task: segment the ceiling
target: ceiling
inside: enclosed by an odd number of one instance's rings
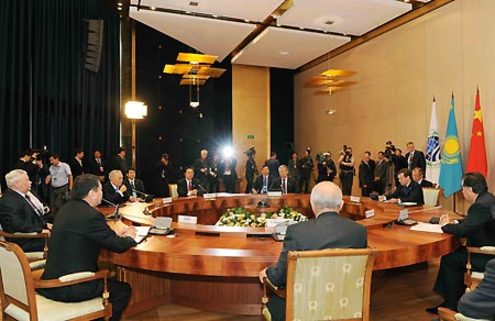
[[[359,36],[411,10],[412,4],[395,0],[140,0],[131,0],[130,17],[178,40],[203,53],[218,56],[217,60],[232,59],[232,63],[239,64],[294,69],[350,41],[354,37]]]

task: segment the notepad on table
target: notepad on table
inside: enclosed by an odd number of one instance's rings
[[[415,225],[410,228],[410,230],[414,231],[418,231],[436,233],[443,233],[442,229],[441,228],[442,226],[438,224],[432,224],[428,223],[418,222],[419,223]]]
[[[134,239],[136,243],[140,243],[141,242],[145,239],[148,234],[151,227],[152,226],[135,226],[136,231],[136,235]]]

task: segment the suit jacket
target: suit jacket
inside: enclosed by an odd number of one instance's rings
[[[110,167],[108,172],[110,172],[112,170],[120,170],[124,176],[127,173],[128,169],[127,162],[118,155],[114,155],[111,162]]]
[[[270,171],[270,173],[269,175],[274,178],[279,176],[278,168],[280,165],[279,161],[276,159],[271,159],[271,158],[265,161],[265,165],[267,165]]]
[[[363,160],[360,164],[359,169],[359,186],[362,188],[366,185],[368,189],[372,189],[374,184],[374,182],[375,162],[371,160],[370,160],[367,165]]]
[[[297,183],[295,179],[291,177],[287,177],[287,193],[299,193]],[[276,191],[281,190],[282,180],[280,177],[275,177],[277,178],[274,178],[272,183],[270,187],[270,190],[272,190]]]
[[[178,189],[177,189],[179,197],[186,197],[188,193],[187,183],[185,178],[181,178],[183,179],[178,180],[177,185]],[[192,179],[192,183],[193,189],[198,189],[198,195],[202,195],[205,191],[199,186],[201,185],[198,179],[194,178]],[[204,188],[206,187],[201,186]]]
[[[140,179],[135,178],[134,181],[134,189],[141,192],[145,193],[145,190],[143,181]],[[132,188],[130,182],[128,178],[126,178],[123,183],[125,184],[129,192],[129,194],[132,194]],[[138,197],[143,195],[141,195],[140,196],[138,192]]]
[[[267,269],[267,276],[275,286],[282,286],[286,284],[287,257],[288,251],[296,251],[317,250],[335,248],[365,248],[367,245],[367,232],[365,227],[347,218],[341,216],[335,212],[327,212],[319,215],[317,218],[291,225],[287,229],[282,251],[281,252],[277,263]]]
[[[122,195],[116,191],[110,182],[110,180],[103,185],[103,198],[115,204],[119,204],[124,203],[129,200],[131,193],[129,186],[126,192]]]
[[[478,195],[474,203],[469,207],[466,218],[458,224],[448,224],[443,226],[442,230],[447,233],[453,234],[459,237],[467,237],[467,245],[476,247],[483,246],[495,246],[495,221],[492,217],[490,210],[495,204],[495,196],[488,192],[483,192]]]
[[[68,163],[71,169],[71,172],[74,180],[77,176],[84,174],[84,167],[74,158],[72,158]]]
[[[263,187],[263,175],[258,175],[260,176],[257,176],[253,184],[253,189],[255,189],[257,193],[260,193]],[[270,189],[273,182],[273,177],[269,176],[268,177],[268,181],[267,190],[269,190]]]
[[[48,257],[42,279],[51,279],[73,273],[84,271],[97,271],[100,249],[104,248],[116,252],[121,253],[136,245],[135,241],[130,237],[120,237],[109,227],[102,214],[83,200],[77,199],[68,202],[60,208],[50,237]],[[71,301],[78,299],[88,299],[97,295],[98,286],[101,281],[89,282],[80,285],[68,286],[55,289],[43,289],[38,291],[43,295],[54,300]]]
[[[101,159],[100,158],[101,163],[101,167],[96,161],[94,157],[91,157],[86,164],[86,172],[97,176],[105,176],[105,168],[104,161]],[[101,168],[102,166],[103,170],[102,172]]]
[[[383,159],[380,163],[380,161],[376,161],[375,164],[375,171],[374,176],[380,178],[380,181],[384,187],[385,183],[386,184],[387,164],[387,163],[388,162]]]
[[[200,158],[196,159],[193,165],[195,173],[194,177],[199,180],[200,184],[207,189],[206,185],[208,184],[208,177],[209,165],[208,160],[204,160]],[[206,169],[205,173],[201,172],[202,169]]]
[[[385,195],[387,199],[395,198],[401,200],[401,202],[415,202],[419,205],[424,203],[423,193],[422,188],[416,181],[411,180],[409,186],[400,186],[393,192]]]
[[[416,150],[415,149],[413,156],[412,161],[409,165],[409,157],[410,153],[406,153],[405,157],[406,161],[408,164],[408,169],[412,171],[414,168],[418,167],[422,169],[423,173],[425,173],[426,167],[426,162],[424,153],[420,151]]]
[[[334,161],[330,159],[326,164],[326,165],[319,163],[317,165],[318,172],[318,176],[317,180],[318,182],[325,181],[333,181],[335,178],[337,171]],[[327,169],[329,169],[333,171],[329,174],[327,174]]]
[[[424,188],[433,188],[433,183],[423,178],[420,184],[421,187]]]
[[[44,219],[39,215],[22,195],[8,188],[0,199],[0,225],[5,232],[12,233],[20,232],[22,233],[41,232],[46,225]],[[44,244],[44,240],[40,239],[8,239],[7,241],[16,243],[25,251],[38,251],[43,250]]]
[[[459,312],[468,317],[478,319],[487,319],[491,320],[495,319],[495,259],[491,259],[487,264],[485,270],[484,278],[476,289],[463,295],[460,300],[458,306]]]

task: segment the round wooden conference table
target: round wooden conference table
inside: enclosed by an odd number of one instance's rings
[[[177,198],[167,205],[157,199],[153,204],[131,203],[121,209],[123,220],[138,225],[153,225],[156,216],[171,216],[174,221],[175,236],[151,235],[133,249],[121,254],[102,250],[100,260],[117,266],[117,276],[122,280],[130,283],[133,289],[132,299],[126,311],[127,316],[135,314],[166,303],[172,303],[204,310],[238,314],[259,314],[262,289],[257,277],[260,270],[277,262],[283,242],[276,242],[270,235],[272,230],[264,228],[220,227],[214,225],[227,209],[237,207],[254,208],[259,200],[264,200],[272,208],[290,207],[312,218],[308,194],[290,194],[279,197],[249,194],[218,194],[214,200],[200,197]],[[458,241],[451,235],[445,234],[411,231],[409,227],[393,224],[404,207],[363,198],[356,202],[345,197],[345,204],[341,214],[349,217],[368,228],[368,244],[376,253],[374,271],[405,266],[427,261],[451,252],[458,246]],[[410,218],[422,222],[428,222],[432,216],[438,216],[449,211],[443,209],[424,206],[407,207]],[[177,215],[197,216],[197,224],[177,223]],[[365,211],[373,209],[376,216],[365,219]],[[112,210],[102,209],[103,214],[108,214]]]

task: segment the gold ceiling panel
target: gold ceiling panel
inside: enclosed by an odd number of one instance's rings
[[[321,90],[319,90],[315,91],[315,94],[318,95],[331,95],[336,92],[339,91],[345,90],[345,88],[341,87],[328,87],[328,88]]]
[[[187,64],[180,64],[172,65],[166,64],[168,65],[165,65],[163,72],[169,74],[185,74],[189,73],[192,67],[191,65]]]
[[[219,56],[210,55],[187,53],[180,52],[177,57],[177,61],[193,63],[194,64],[210,64],[210,65],[214,63],[218,57]]]
[[[183,75],[183,78],[186,79],[197,79],[206,80],[210,78],[210,76],[204,75],[190,74],[187,74]]]
[[[201,86],[205,84],[206,82],[206,80],[198,79],[192,79],[182,78],[180,82],[180,85],[197,85]]]
[[[197,75],[201,75],[208,76],[213,78],[217,78],[221,76],[226,70],[227,69],[208,67],[202,67],[197,71]]]
[[[349,77],[355,74],[355,72],[346,70],[333,69],[329,69],[319,74],[323,76],[332,78],[337,77]]]
[[[330,86],[347,87],[353,85],[358,83],[355,81],[349,81],[342,79],[337,79],[333,78],[331,79],[323,77],[313,77],[313,78],[309,80],[305,83],[305,87],[313,87]]]

